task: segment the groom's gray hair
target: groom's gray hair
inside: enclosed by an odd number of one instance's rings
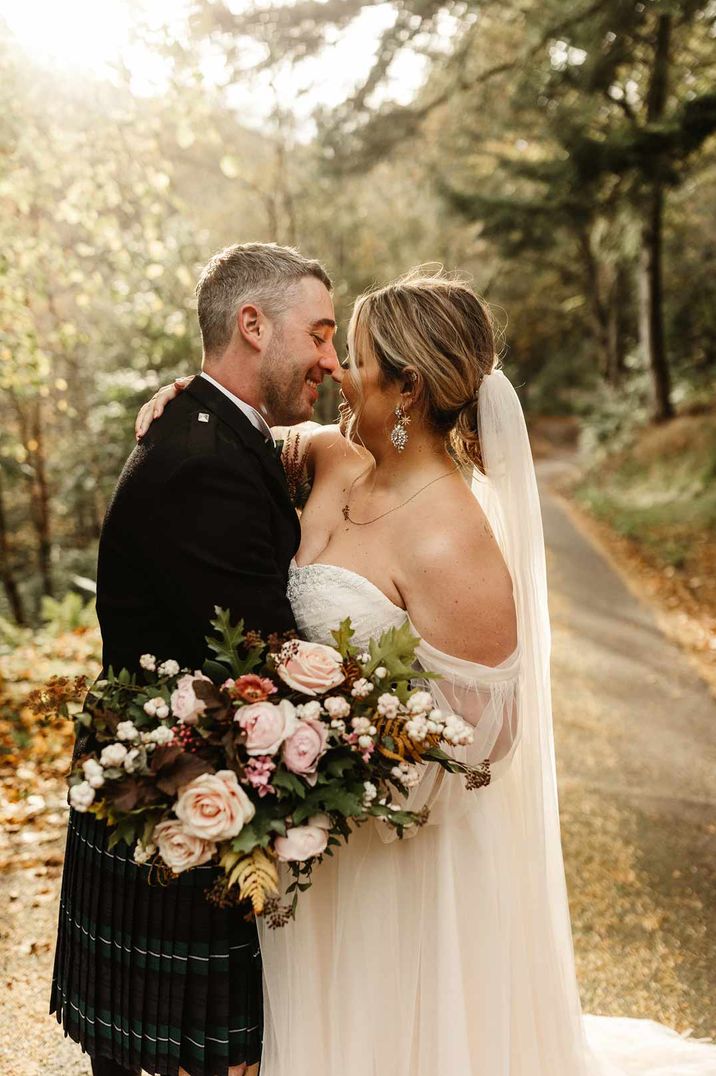
[[[274,244],[248,243],[228,247],[216,253],[202,270],[196,289],[199,321],[205,356],[216,356],[223,353],[232,338],[237,312],[245,303],[254,303],[270,318],[277,318],[290,307],[295,299],[296,287],[302,279],[312,276],[320,280],[330,292],[333,284],[319,261],[306,258],[295,249]]]

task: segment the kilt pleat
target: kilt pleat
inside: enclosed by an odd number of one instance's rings
[[[125,859],[122,886],[122,922],[116,940],[118,944],[117,953],[120,972],[120,985],[117,993],[119,1009],[126,1021],[125,1032],[122,1037],[122,1063],[125,1068],[131,1066],[132,1046],[132,1027],[129,1018],[132,995],[132,948],[129,940],[132,936],[135,903],[136,885],[131,884],[129,862]]]
[[[130,897],[135,887],[129,883],[129,865],[126,857],[118,857],[114,862],[116,870],[113,896],[115,911],[113,918],[113,946],[116,941],[114,957],[114,971],[109,982],[110,1010],[113,1018],[117,1018],[119,1029],[121,1050],[121,1063],[126,1067],[129,1063],[129,1057],[131,1050],[130,1042],[131,1036],[127,1012],[123,1003],[125,995],[124,985],[125,977],[125,965],[122,939],[125,933],[125,918]]]
[[[96,914],[99,890],[97,870],[93,869],[94,845],[89,843],[94,837],[83,825],[85,831],[79,844],[80,858],[77,871],[76,888],[80,894],[80,899],[71,921],[79,943],[72,959],[72,993],[77,999],[76,1007],[81,1046],[84,1050],[95,1051],[96,1018],[95,1007],[91,1000],[95,997],[96,959],[96,935],[90,925],[97,922]]]
[[[217,867],[190,870],[163,886],[150,876],[149,868],[133,863],[132,850],[123,844],[107,849],[108,829],[91,814],[71,811],[64,869],[50,1011],[55,1013],[65,1032],[93,1056],[108,1057],[125,1067],[138,1067],[157,1076],[176,1076],[180,1063],[193,1076],[226,1076],[228,1066],[259,1061],[262,1031],[262,997],[260,957],[255,923],[246,923],[240,910],[216,908],[206,900],[205,890],[217,876]]]

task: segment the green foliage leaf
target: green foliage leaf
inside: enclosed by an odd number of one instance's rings
[[[108,848],[112,849],[121,841],[131,846],[141,835],[143,828],[143,821],[139,818],[130,816],[124,819],[111,829],[108,840]]]
[[[298,825],[315,814],[336,812],[346,817],[365,814],[365,810],[363,806],[363,789],[361,784],[360,790],[352,791],[348,789],[339,787],[320,787],[313,791],[293,812],[294,824]]]
[[[358,758],[354,752],[346,752],[345,757],[335,757],[330,759],[326,764],[321,767],[320,775],[325,775],[332,778],[340,777],[355,767],[359,762]]]
[[[281,789],[291,793],[300,799],[304,799],[307,794],[307,788],[303,781],[296,775],[284,770],[277,770],[271,777],[271,783],[277,789]]]
[[[256,669],[261,665],[266,646],[262,641],[248,647],[244,646],[246,639],[243,618],[232,626],[229,611],[215,606],[216,618],[210,622],[216,634],[206,637],[207,644],[216,656],[216,661],[209,659],[209,664],[214,668],[218,667],[220,671],[212,677],[220,681],[226,678],[226,671],[229,670],[235,679]]]
[[[344,657],[351,656],[357,653],[357,648],[351,644],[351,640],[355,633],[350,618],[346,618],[341,623],[338,629],[334,629],[331,633],[335,641],[336,648]]]
[[[238,649],[245,639],[244,628],[244,620],[240,619],[236,624],[231,625],[230,611],[217,606],[214,609],[216,616],[210,623],[216,634],[206,636],[206,641],[210,649],[216,656],[218,662],[230,670],[234,677],[241,675],[240,669],[241,665]]]
[[[371,639],[369,643],[370,660],[365,669],[365,675],[371,677],[377,667],[383,666],[388,672],[383,682],[387,691],[389,684],[402,702],[408,698],[410,680],[417,677],[429,678],[430,674],[418,671],[415,650],[421,638],[413,634],[407,617],[403,624],[390,628],[377,639]]]
[[[222,683],[227,677],[227,666],[217,661],[208,658],[204,663],[202,669],[203,673],[216,683]]]

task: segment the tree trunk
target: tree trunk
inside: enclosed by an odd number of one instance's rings
[[[35,442],[37,446],[33,457],[34,473],[33,491],[36,508],[36,525],[38,540],[39,565],[45,594],[53,597],[54,591],[51,569],[50,495],[47,477],[41,414],[39,404],[35,413]]]
[[[578,240],[586,281],[586,295],[592,332],[597,351],[600,372],[605,379],[609,380],[610,361],[609,312],[603,300],[599,264],[593,252],[588,231],[580,230]]]
[[[617,386],[621,383],[625,369],[625,314],[627,277],[622,264],[618,261],[614,269],[609,294],[607,328],[607,379],[611,385]]]
[[[640,336],[642,348],[650,370],[652,382],[652,416],[655,422],[665,421],[673,417],[674,409],[671,400],[671,379],[665,345],[663,318],[662,259],[663,193],[661,185],[656,181],[649,193],[646,214],[642,229],[639,269],[640,320]]]
[[[656,176],[646,188],[645,206],[641,232],[641,244],[639,264],[639,323],[641,348],[651,374],[652,384],[652,416],[655,422],[665,421],[674,416],[674,410],[671,398],[671,381],[665,342],[663,315],[663,282],[662,249],[664,194],[663,184],[658,176],[660,163],[657,159],[653,164]],[[671,24],[671,15],[660,15],[658,19],[652,72],[647,100],[647,121],[652,124],[662,119],[666,102]]]
[[[23,626],[27,624],[20,591],[11,566],[11,551],[6,520],[2,482],[2,473],[0,469],[0,575],[10,609],[17,624]]]

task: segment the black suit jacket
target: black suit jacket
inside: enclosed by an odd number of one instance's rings
[[[266,634],[296,627],[286,592],[289,563],[299,544],[300,528],[280,461],[242,412],[226,396],[204,379],[198,378],[168,407],[128,458],[106,514],[99,546],[97,610],[102,632],[104,667],[137,669],[139,656],[149,652],[161,660],[174,657],[183,667],[200,668],[207,654],[206,637],[215,604],[231,610],[233,620],[243,617],[247,627]]]

